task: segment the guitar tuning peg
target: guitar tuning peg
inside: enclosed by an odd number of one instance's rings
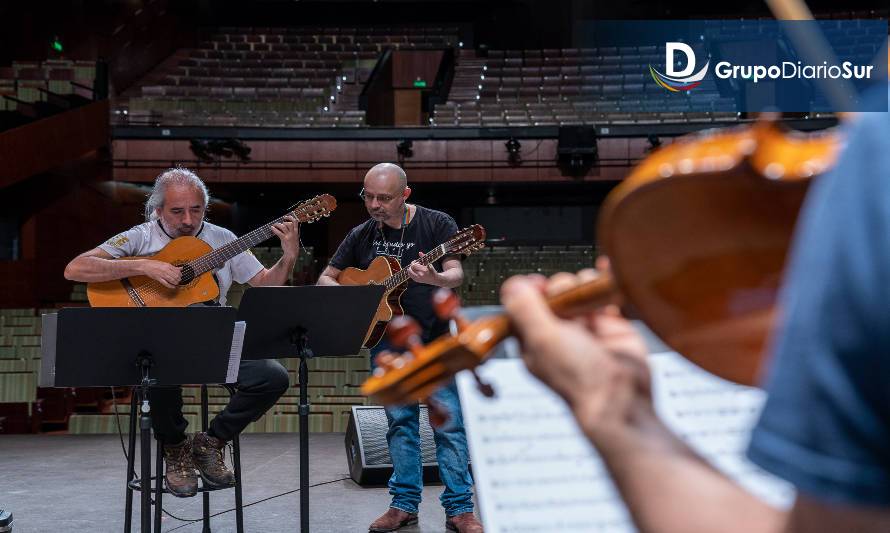
[[[459,313],[460,305],[460,300],[454,292],[448,289],[440,288],[433,293],[433,307],[436,314],[440,319],[445,320],[453,319]]]
[[[469,322],[460,315],[461,302],[459,298],[452,290],[441,288],[434,292],[433,299],[433,306],[435,314],[442,320],[454,320],[457,324],[459,332],[464,329]]]
[[[392,319],[387,326],[387,335],[388,339],[393,346],[400,350],[412,350],[422,345],[421,336],[421,328],[417,321],[406,315],[399,315]]]

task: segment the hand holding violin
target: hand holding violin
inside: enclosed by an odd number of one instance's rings
[[[597,277],[595,270],[587,269],[576,274],[560,273],[547,280],[540,276],[514,276],[501,287],[501,300],[513,326],[514,333],[521,342],[523,359],[531,372],[564,398],[584,428],[604,430],[623,420],[637,401],[650,402],[650,377],[645,360],[647,349],[643,339],[630,322],[621,316],[615,305],[606,306],[572,319],[562,319],[553,313],[545,298],[571,289]]]

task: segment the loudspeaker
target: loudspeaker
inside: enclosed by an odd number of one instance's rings
[[[597,152],[596,135],[594,126],[588,125],[580,125],[576,126],[560,126],[558,132],[558,139],[557,154],[560,156],[571,156],[575,155],[588,156],[596,156]]]
[[[558,143],[557,147],[558,165],[565,174],[576,176],[585,174],[598,159],[598,151],[595,130],[593,126],[560,126],[558,134]]]
[[[348,423],[345,438],[346,454],[350,476],[358,485],[385,485],[392,474],[393,467],[386,439],[388,424],[383,406],[353,406]],[[439,483],[439,474],[433,432],[429,422],[427,406],[420,405],[420,423],[421,453],[424,483]]]

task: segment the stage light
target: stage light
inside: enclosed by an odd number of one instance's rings
[[[521,144],[516,138],[512,137],[505,142],[505,147],[508,153],[508,161],[511,166],[516,166],[521,164]]]
[[[217,162],[224,158],[228,159],[235,158],[242,162],[250,161],[251,148],[238,139],[228,138],[230,139],[190,139],[190,148],[194,155],[200,160],[207,163]]]
[[[409,139],[403,139],[399,141],[396,147],[400,160],[407,158],[413,157],[413,141]]]
[[[662,144],[659,136],[655,134],[650,134],[646,137],[650,147],[647,147],[646,151],[649,152],[653,151],[659,148]]]
[[[487,195],[485,201],[486,205],[497,205],[498,203],[494,186],[489,186],[488,188]]]

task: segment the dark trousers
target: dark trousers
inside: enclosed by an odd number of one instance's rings
[[[258,419],[285,393],[289,385],[288,371],[277,361],[265,358],[265,360],[241,360],[238,379],[235,385],[236,391],[223,411],[211,420],[208,430],[208,434],[228,442],[246,428],[249,423]],[[176,444],[183,441],[188,423],[182,413],[182,387],[153,387],[150,391],[152,426],[157,438],[166,445]]]

